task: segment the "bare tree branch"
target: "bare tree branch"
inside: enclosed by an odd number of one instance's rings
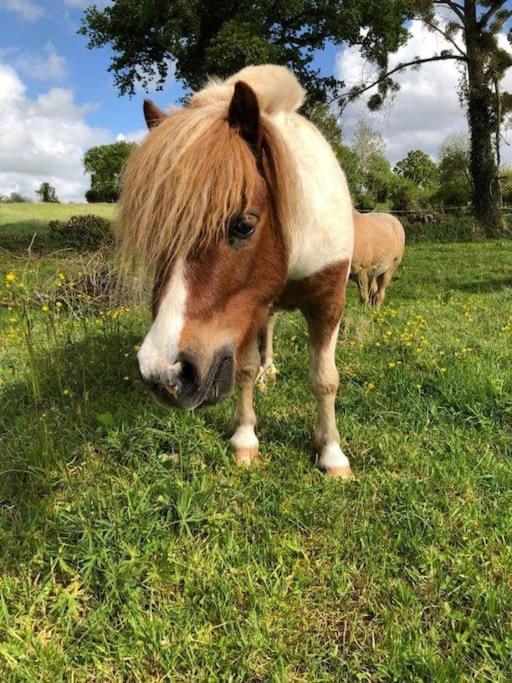
[[[481,28],[484,28],[488,23],[489,19],[491,19],[493,15],[502,8],[506,1],[507,0],[502,0],[496,4],[497,5],[492,6],[483,14],[478,23]]]
[[[454,39],[447,35],[446,31],[442,29],[439,25],[426,19],[421,19],[427,26],[441,34],[445,39],[452,44],[461,55],[465,58],[466,54],[456,42]],[[464,27],[458,26],[462,29]]]
[[[451,0],[434,0],[434,5],[446,6],[454,12],[464,24],[465,22],[464,7]]]
[[[329,101],[329,105],[333,102],[347,98],[345,103],[342,105],[342,109],[351,101],[379,84],[394,74],[412,66],[418,66],[425,63],[441,61],[454,60],[460,61],[466,63],[468,58],[457,55],[435,55],[431,57],[416,59],[405,63],[401,63],[372,82],[361,88],[356,87],[357,93],[351,98],[350,91],[346,92],[333,98]]]

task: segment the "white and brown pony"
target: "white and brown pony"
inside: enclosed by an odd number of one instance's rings
[[[266,325],[272,307],[301,309],[309,328],[311,386],[318,402],[319,419],[314,438],[319,467],[334,476],[350,477],[349,461],[340,448],[340,439],[335,420],[335,398],[338,386],[335,349],[353,248],[352,206],[345,178],[328,143],[313,125],[297,113],[305,92],[292,74],[281,66],[248,67],[226,81],[214,81],[193,96],[187,106],[166,115],[152,103],[145,102],[145,117],[151,132],[130,157],[124,176],[118,227],[120,262],[138,261],[139,273],[150,277],[153,285],[152,324],[137,355],[142,377],[158,399],[171,406],[191,409],[223,399],[231,390],[236,376],[240,392],[234,433],[230,441],[237,463],[248,464],[258,455],[259,442],[255,433],[256,417],[253,406],[253,387],[260,365],[257,338]]]
[[[363,214],[354,210],[354,225],[355,235],[350,277],[358,286],[360,299],[363,304],[369,304],[376,307],[380,306],[384,300],[387,287],[390,283],[396,270],[402,261],[405,245],[405,234],[403,226],[397,218],[387,213],[371,213]]]

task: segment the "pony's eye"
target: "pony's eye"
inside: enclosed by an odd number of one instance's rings
[[[229,237],[230,241],[245,240],[252,236],[255,231],[258,218],[256,214],[249,212],[245,212],[233,218],[229,227]]]

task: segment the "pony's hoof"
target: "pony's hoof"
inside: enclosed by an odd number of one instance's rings
[[[266,390],[266,383],[275,381],[277,377],[278,371],[273,362],[268,365],[260,366],[259,372],[256,381],[257,388],[264,393]]]
[[[270,381],[276,381],[278,375],[278,371],[274,363],[272,363],[266,368],[265,373],[265,377]]]
[[[346,480],[349,480],[353,478],[353,474],[350,465],[346,465],[341,467],[333,467],[325,469],[325,474],[330,477],[335,478]]]
[[[233,452],[236,464],[240,467],[246,467],[251,465],[254,461],[258,459],[259,455],[259,450],[257,446],[252,448],[246,448],[235,450]]]

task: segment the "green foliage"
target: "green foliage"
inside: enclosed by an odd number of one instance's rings
[[[372,196],[367,193],[359,193],[354,196],[353,200],[355,208],[362,211],[373,211],[376,207],[376,201]]]
[[[380,159],[384,158],[385,148],[385,143],[382,134],[375,130],[364,121],[360,120],[357,124],[355,129],[351,147],[358,159],[362,174],[365,179],[370,170],[371,160]]]
[[[356,153],[342,143],[342,132],[338,120],[326,104],[317,104],[309,110],[309,118],[319,129],[331,146],[337,158],[339,163],[345,174],[350,191],[353,196],[359,193],[361,190],[363,179],[358,159]]]
[[[354,194],[358,196],[358,202],[364,202],[366,196],[366,207],[370,203],[374,205],[378,202],[386,202],[393,180],[393,174],[389,163],[385,156],[385,145],[383,136],[363,121],[359,121],[355,130],[351,148],[357,168],[357,181],[352,188]]]
[[[399,175],[412,181],[417,185],[423,188],[433,188],[437,185],[439,176],[437,167],[429,155],[421,150],[410,150],[404,159],[400,160],[395,166],[394,172]]]
[[[119,196],[122,171],[130,153],[135,148],[137,144],[124,141],[120,141],[112,144],[93,147],[88,150],[84,156],[84,168],[91,176],[91,188],[86,194],[87,202],[116,202]]]
[[[465,134],[449,135],[443,142],[440,148],[439,177],[439,188],[436,199],[445,206],[452,206],[459,207],[468,205],[471,198],[471,184],[469,139]]]
[[[501,170],[501,187],[503,203],[508,207],[512,206],[512,168],[508,167]]]
[[[467,242],[478,240],[482,240],[484,236],[481,227],[475,217],[469,214],[459,214],[452,212],[435,211],[431,214],[420,213],[416,214],[407,214],[399,217],[406,231],[406,239],[409,244],[417,242],[438,242],[442,243]]]
[[[56,304],[0,307],[0,456],[2,513],[0,517],[0,679],[7,681],[155,681],[159,680],[194,681],[507,681],[512,678],[510,619],[512,611],[512,479],[510,425],[512,386],[512,252],[508,241],[480,241],[476,244],[410,245],[381,311],[367,311],[357,304],[354,284],[348,287],[347,309],[337,348],[337,364],[343,381],[335,406],[344,449],[350,454],[356,479],[346,483],[327,480],[312,465],[307,449],[315,423],[315,402],[307,390],[307,329],[298,314],[282,314],[276,327],[276,362],[281,372],[276,383],[255,396],[262,461],[252,469],[236,469],[226,443],[234,402],[192,413],[169,412],[153,403],[137,377],[136,348],[149,324],[149,313],[135,305],[98,314],[87,309],[80,315]],[[0,300],[22,303],[36,292],[57,290],[56,279],[75,282],[91,259],[60,251],[22,266],[20,259],[0,252]],[[12,271],[18,279],[7,288],[6,274]]]
[[[421,208],[421,191],[417,184],[408,178],[400,176],[395,176],[391,187],[390,196],[392,208],[396,211],[413,211]]]
[[[102,9],[93,5],[85,11],[80,32],[89,38],[89,48],[112,46],[114,50],[109,70],[113,72],[116,84],[121,93],[133,94],[137,84],[147,87],[150,82],[163,86],[171,68],[176,77],[187,88],[196,89],[202,86],[208,76],[227,77],[248,64],[275,63],[291,66],[308,90],[311,101],[316,102],[339,92],[342,86],[333,76],[321,74],[313,64],[315,52],[325,47],[326,43],[360,45],[364,55],[374,61],[384,62],[388,48],[395,51],[403,42],[408,33],[403,25],[403,0],[360,0],[342,3],[331,0],[270,0],[223,2],[215,0],[164,2],[140,2],[136,0],[115,0]]]
[[[59,245],[87,249],[93,249],[101,247],[102,245],[112,243],[111,221],[100,216],[94,215],[76,215],[71,217],[66,221],[55,220],[49,222],[49,229],[50,239]]]
[[[381,203],[386,201],[393,186],[394,178],[389,161],[388,161],[384,154],[374,153],[369,156],[367,163],[367,171],[364,183],[368,193],[376,202]]]
[[[44,203],[60,203],[56,195],[56,190],[51,184],[47,182],[43,182],[40,186],[36,191],[40,198],[40,201]]]

